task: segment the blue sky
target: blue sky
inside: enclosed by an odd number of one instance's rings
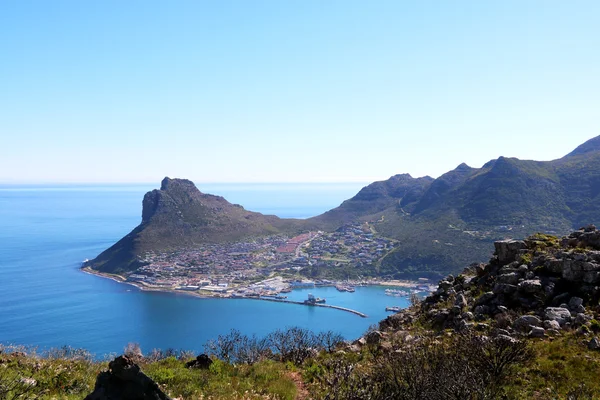
[[[600,105],[600,2],[594,1],[299,1],[54,1],[10,0],[0,2],[0,182],[157,182],[165,176],[190,178],[198,182],[263,182],[368,181],[383,179],[397,173],[438,176],[464,162],[476,167],[500,155],[543,160],[561,157],[586,140],[599,134]]]

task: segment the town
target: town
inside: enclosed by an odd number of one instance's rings
[[[244,242],[217,244],[203,244],[193,249],[186,249],[165,253],[148,252],[139,261],[144,265],[123,279],[145,290],[179,291],[206,297],[238,297],[283,299],[292,288],[302,286],[325,285],[335,286],[341,291],[353,291],[354,285],[379,284],[378,280],[365,278],[351,281],[330,280],[326,279],[310,280],[302,273],[307,268],[317,267],[326,269],[340,266],[359,267],[376,263],[397,245],[396,241],[378,236],[368,223],[355,223],[345,225],[333,233],[318,231],[307,232],[294,237],[280,235],[258,238]]]

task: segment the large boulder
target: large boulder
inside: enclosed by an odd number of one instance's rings
[[[564,259],[563,264],[562,277],[566,280],[573,282],[583,282],[592,284],[600,282],[600,264],[594,261],[586,261],[586,256],[582,254],[574,253],[571,258]]]
[[[496,250],[495,254],[497,255],[500,265],[504,265],[516,260],[518,255],[520,255],[520,251],[526,249],[527,247],[525,242],[521,240],[503,240],[494,242],[495,250]]]
[[[544,328],[540,327],[533,327],[531,331],[529,332],[529,336],[533,338],[540,338],[545,337],[545,332]]]
[[[503,283],[496,283],[493,289],[493,293],[496,294],[510,294],[514,293],[517,289],[517,286],[511,284]]]
[[[541,327],[542,323],[541,319],[536,316],[530,315],[523,315],[518,318],[514,322],[513,326],[516,330],[528,332],[534,327]]]
[[[543,287],[540,280],[538,279],[532,279],[528,280],[525,280],[519,283],[518,286],[518,290],[525,293],[536,293],[541,292],[543,291]]]
[[[383,335],[380,331],[371,331],[365,337],[367,344],[372,345],[376,345],[380,343],[382,341]]]
[[[189,368],[203,369],[207,369],[212,365],[213,361],[205,354],[200,354],[197,358],[193,360],[186,363],[186,367]]]
[[[141,371],[138,365],[133,362],[132,359],[126,356],[120,356],[109,363],[109,370],[98,375],[95,386],[94,391],[85,398],[85,400],[171,400],[158,386],[155,382]]]
[[[560,326],[562,326],[571,320],[571,315],[570,311],[566,308],[558,307],[547,307],[544,311],[544,319],[558,322]]]
[[[501,283],[515,285],[519,282],[520,274],[516,272],[511,272],[509,273],[505,273],[498,276],[496,282]]]

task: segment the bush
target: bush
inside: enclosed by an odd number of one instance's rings
[[[500,337],[491,339],[470,334],[466,334],[440,342],[432,338],[422,340],[412,345],[399,348],[394,351],[375,352],[372,362],[352,362],[344,358],[332,357],[322,364],[322,376],[313,378],[318,382],[313,388],[313,395],[327,399],[364,399],[377,400],[382,399],[425,399],[429,400],[456,399],[480,399],[497,398],[502,395],[502,384],[515,366],[529,361],[534,355],[525,342]],[[321,370],[317,367],[311,365],[311,371],[315,374]]]
[[[590,322],[590,329],[595,333],[599,333],[600,331],[600,322],[595,319],[592,319]]]
[[[309,330],[297,327],[292,327],[282,330],[276,330],[265,338],[249,337],[234,329],[225,335],[219,335],[217,339],[208,341],[204,347],[206,353],[229,363],[248,364],[253,364],[268,359],[272,359],[284,362],[291,362],[296,365],[300,365],[309,357],[320,351],[332,352],[343,341],[343,337],[339,334],[329,331],[316,334]]]

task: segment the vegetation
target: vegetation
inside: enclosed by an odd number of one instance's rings
[[[304,220],[283,219],[251,212],[220,197],[201,193],[191,181],[165,178],[160,189],[145,194],[143,205],[142,223],[128,235],[88,264],[93,268],[105,272],[128,272],[139,267],[136,257],[148,251],[166,251],[201,243],[225,242],[279,233],[291,234],[309,230],[333,231],[344,224],[369,221],[377,232],[386,237],[399,240],[400,245],[379,264],[359,271],[346,271],[342,264],[330,271],[305,271],[309,276],[334,277],[341,275],[371,275],[397,278],[438,277],[457,272],[468,263],[486,261],[492,241],[508,237],[525,237],[537,231],[562,233],[600,219],[598,204],[600,190],[600,139],[594,138],[559,160],[540,162],[501,157],[486,163],[482,168],[472,168],[463,164],[436,179],[428,177],[414,178],[406,174],[393,176],[387,180],[368,185],[355,196],[322,215]]]
[[[500,336],[493,338],[472,333],[458,334],[447,331],[427,334],[415,327],[420,332],[416,339],[398,334],[387,346],[366,345],[359,351],[349,351],[347,344],[340,344],[338,336],[329,332],[316,335],[297,327],[275,332],[269,337],[262,357],[250,359],[245,356],[254,353],[258,343],[236,331],[223,336],[206,346],[211,350],[213,362],[208,369],[186,368],[186,362],[193,358],[189,352],[155,351],[144,357],[136,345],[129,345],[125,352],[170,396],[182,399],[286,399],[309,398],[330,400],[339,399],[412,399],[592,399],[600,397],[600,382],[595,378],[600,372],[600,352],[588,350],[579,332],[571,331],[552,340],[518,340]],[[108,361],[95,361],[84,351],[65,348],[38,355],[33,351],[21,348],[1,347],[0,352],[0,399],[81,399],[93,390],[97,375],[108,368]]]

